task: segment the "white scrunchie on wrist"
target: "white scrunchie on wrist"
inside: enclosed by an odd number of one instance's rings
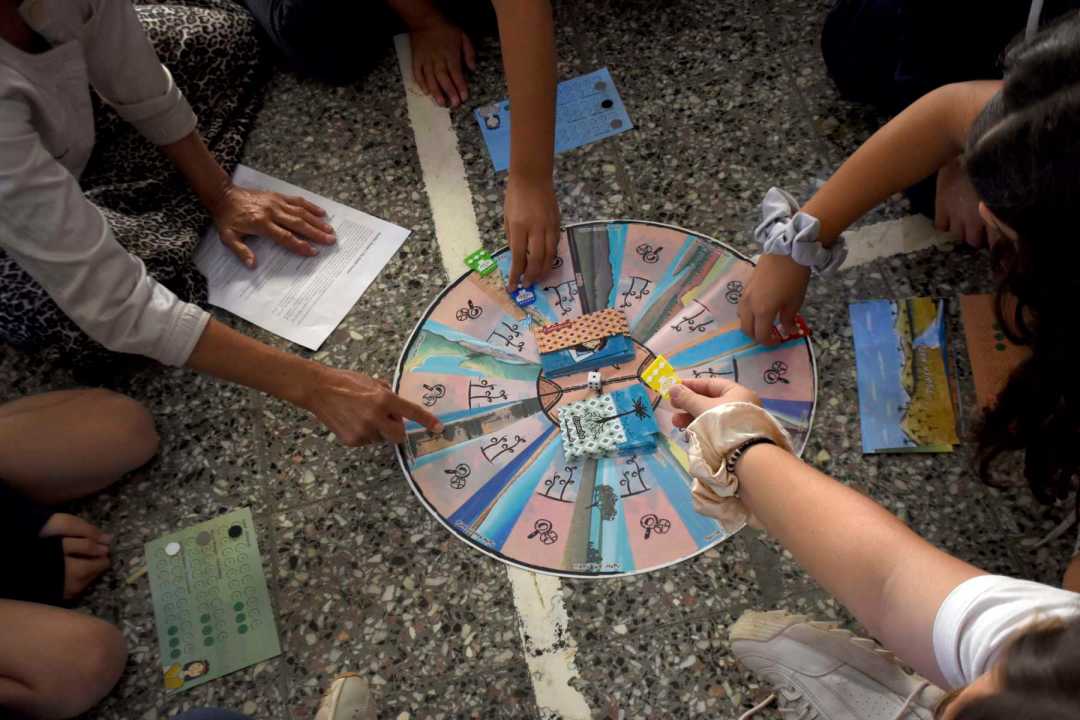
[[[799,210],[799,203],[786,191],[774,187],[768,191],[762,203],[762,223],[755,229],[754,238],[761,245],[763,254],[788,256],[798,264],[810,268],[818,274],[829,274],[838,269],[847,257],[847,248],[843,237],[838,238],[831,248],[825,248],[818,242],[820,220]]]
[[[746,522],[754,527],[761,527],[737,497],[739,479],[726,469],[726,457],[749,440],[765,437],[786,451],[794,453],[792,442],[787,432],[771,414],[754,404],[743,402],[734,402],[716,406],[699,416],[687,428],[690,437],[689,458],[689,472],[694,478],[692,494],[694,508],[698,513],[716,518],[727,527],[730,521]]]

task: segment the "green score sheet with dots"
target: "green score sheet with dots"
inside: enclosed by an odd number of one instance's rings
[[[278,655],[281,650],[250,509],[244,508],[177,532],[160,537],[146,544],[145,550],[160,650],[161,670],[167,692],[177,693]]]

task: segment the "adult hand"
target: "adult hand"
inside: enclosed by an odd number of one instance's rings
[[[520,286],[529,286],[549,272],[555,257],[560,233],[560,216],[551,179],[535,181],[524,180],[511,174],[504,203],[504,227],[512,253],[512,258],[508,281],[508,286],[511,292]]]
[[[65,565],[64,598],[70,600],[78,596],[98,577],[110,566],[109,552],[112,537],[89,523],[73,515],[62,513],[54,513],[48,520],[39,533],[40,538],[61,536]]]
[[[685,428],[697,417],[716,406],[736,402],[745,402],[761,406],[760,398],[751,390],[732,381],[720,378],[700,378],[686,380],[670,389],[669,396],[672,406],[681,411],[673,417],[673,422],[676,427]]]
[[[938,230],[952,234],[971,246],[978,248],[986,246],[988,238],[986,225],[979,214],[979,197],[959,159],[956,159],[939,170],[936,183],[935,226]]]
[[[330,245],[336,241],[333,228],[323,220],[325,211],[303,198],[244,188],[230,185],[211,209],[215,225],[224,244],[230,249],[251,269],[256,265],[255,254],[244,241],[245,236],[263,236],[299,255],[313,256],[318,253],[311,243]]]
[[[789,257],[780,255],[762,255],[742,295],[738,310],[742,331],[762,344],[772,344],[780,340],[774,332],[774,322],[778,315],[785,335],[793,333],[796,327],[795,317],[804,300],[811,273],[810,269],[797,263]]]
[[[441,17],[424,26],[410,31],[410,40],[414,78],[417,84],[427,92],[438,105],[455,108],[468,99],[468,88],[463,69],[463,63],[474,72],[476,68],[476,57],[473,45],[464,31]]]
[[[443,431],[442,423],[431,413],[393,393],[388,384],[361,373],[319,366],[308,390],[304,406],[314,414],[347,446],[356,446],[382,441],[398,444],[406,440],[404,419],[412,419],[436,434]]]

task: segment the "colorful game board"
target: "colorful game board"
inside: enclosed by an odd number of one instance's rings
[[[181,692],[280,654],[281,650],[264,574],[251,512],[245,508],[151,541],[145,547],[165,687],[169,693]]]
[[[577,223],[563,232],[552,272],[536,285],[536,303],[519,308],[501,285],[470,272],[452,283],[428,308],[403,350],[394,387],[406,398],[426,406],[444,422],[445,431],[437,436],[409,422],[406,443],[397,448],[401,465],[418,498],[447,528],[474,547],[500,560],[539,572],[578,577],[612,576],[662,568],[705,551],[741,528],[696,513],[692,507],[684,432],[674,427],[671,403],[642,381],[642,372],[662,354],[681,379],[723,377],[751,386],[790,432],[800,451],[810,430],[816,401],[816,372],[810,340],[803,337],[765,348],[740,332],[736,309],[753,264],[731,248],[700,234],[643,221]],[[653,448],[640,448],[608,457],[566,459],[558,420],[561,408],[597,394],[588,387],[588,371],[553,378],[544,374],[533,329],[606,308],[619,308],[626,315],[635,352],[633,360],[600,369],[603,393],[640,386],[660,429]],[[505,277],[512,256],[506,249],[494,255]]]

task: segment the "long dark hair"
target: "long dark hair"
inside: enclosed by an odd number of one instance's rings
[[[966,153],[966,168],[977,192],[989,209],[1020,236],[1015,245],[1004,238],[995,244],[992,255],[999,278],[995,303],[999,322],[1012,342],[1031,347],[1032,356],[1014,371],[994,406],[986,414],[977,433],[980,474],[989,481],[991,464],[1005,451],[1025,449],[1024,476],[1038,500],[1047,504],[1067,497],[1074,488],[1074,478],[1080,466],[1080,355],[1071,352],[1080,336],[1080,225],[1076,224],[1080,210],[1080,14],[1071,14],[1034,37],[1011,48],[1005,55],[1006,74],[1003,89],[986,107],[973,126]]]
[[[996,693],[967,702],[956,712],[955,720],[1074,720],[1080,716],[1080,620],[1054,620],[1042,622],[1021,631],[1012,641],[995,670],[1000,690]]]

